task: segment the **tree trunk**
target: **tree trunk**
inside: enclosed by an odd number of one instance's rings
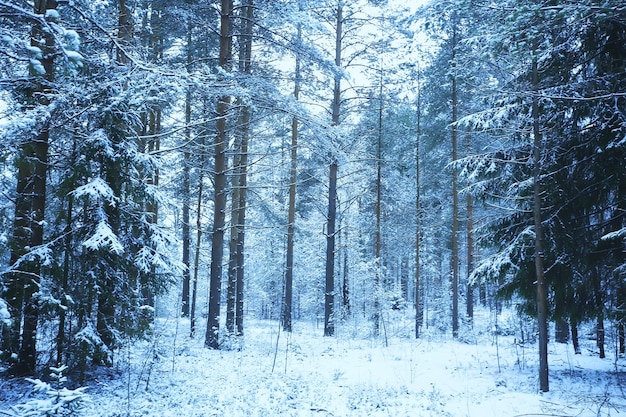
[[[459,227],[459,209],[457,185],[457,171],[455,166],[452,167],[452,196],[453,200],[452,249],[451,259],[452,277],[452,327],[453,337],[458,337],[459,326],[458,317],[459,274],[459,241],[458,237]],[[452,128],[452,162],[454,163],[457,159],[457,129],[456,125],[458,109],[456,66],[457,27],[456,11],[455,11],[453,25],[451,66],[452,64],[452,118],[451,122]]]
[[[235,313],[237,297],[236,292],[238,263],[237,265],[237,245],[239,241],[240,226],[238,222],[239,213],[240,209],[239,205],[240,197],[240,181],[239,174],[241,153],[240,137],[236,139],[235,148],[235,153],[233,157],[232,195],[230,236],[229,245],[229,260],[228,275],[226,315],[226,331],[229,337],[235,334]]]
[[[337,177],[338,169],[337,160],[334,155],[329,154],[330,165],[329,166],[329,176],[327,232],[326,266],[325,279],[325,309],[324,336],[330,336],[334,335],[334,280],[335,246],[335,236],[337,189]],[[343,5],[339,2],[336,11],[335,65],[340,68],[342,63],[341,51],[342,53],[343,19]],[[338,126],[340,122],[341,84],[341,75],[335,75],[334,82],[332,109],[332,126]]]
[[[285,293],[283,307],[283,330],[287,332],[292,332],[293,280],[294,248],[295,214],[297,173],[297,157],[298,135],[298,119],[294,116],[292,119],[291,138],[290,157],[290,171],[289,190],[288,213],[287,241],[286,256],[285,287]],[[296,50],[295,73],[294,97],[296,101],[299,99],[301,78],[300,55]],[[300,24],[298,24],[296,42],[300,45],[302,29]]]
[[[469,323],[472,323],[474,310],[474,287],[469,280],[474,268],[474,242],[473,201],[472,196],[468,193],[466,197],[467,237],[467,284],[466,307],[466,312]],[[466,138],[466,142],[468,157],[471,153],[471,137],[468,131]]]
[[[421,284],[420,275],[421,271],[420,264],[420,249],[422,237],[421,220],[421,203],[420,199],[421,195],[420,190],[421,186],[420,177],[420,150],[421,128],[421,74],[418,62],[417,73],[417,119],[415,149],[415,178],[416,194],[415,207],[416,211],[415,248],[415,295],[414,299],[415,309],[415,338],[420,338],[420,330],[423,323],[423,302],[420,296],[420,290]]]
[[[241,145],[241,154],[240,184],[239,201],[238,205],[239,209],[237,221],[240,228],[236,249],[238,269],[237,268],[236,291],[236,319],[235,321],[237,336],[243,336],[244,293],[244,276],[245,266],[244,262],[245,228],[246,201],[247,191],[247,169],[248,147],[249,133],[251,118],[251,110],[249,106],[245,106],[242,110],[243,114],[241,119],[241,123],[244,129]],[[248,10],[252,10],[251,6]]]
[[[343,271],[342,294],[342,302],[344,310],[346,316],[350,316],[351,312],[349,275],[348,250],[348,233],[347,228],[344,231],[344,239],[343,262]]]
[[[147,144],[147,150],[148,154],[155,152],[160,150],[161,116],[161,108],[155,108],[150,111],[149,118],[149,126],[148,131],[150,138]],[[142,303],[147,306],[154,307],[155,303],[153,287],[156,273],[154,265],[152,265],[149,273],[142,273],[141,292],[142,290]],[[158,202],[150,197],[146,203],[147,222],[154,224],[158,224]],[[149,186],[158,187],[159,183],[159,172],[158,168],[151,168],[146,182]],[[151,317],[146,317],[151,323],[154,319],[154,309],[141,311],[152,311]]]
[[[605,348],[605,334],[604,317],[603,313],[599,313],[597,319],[596,332],[597,330],[597,346],[599,350],[599,357],[602,359],[606,357]]]
[[[251,110],[249,106],[239,100],[240,114],[238,122],[239,129],[236,135],[234,156],[233,160],[231,232],[231,237],[229,245],[229,275],[227,301],[227,314],[226,318],[227,332],[232,335],[237,327],[236,336],[243,336],[244,259],[245,227],[247,172],[248,143],[250,134]],[[253,0],[245,0],[240,9],[239,61],[238,66],[241,74],[251,75],[253,13]]]
[[[576,320],[572,319],[570,321],[572,342],[575,354],[581,354],[578,335],[578,324]]]
[[[39,303],[36,295],[39,290],[41,263],[39,257],[29,255],[30,250],[39,248],[43,243],[43,230],[46,196],[46,187],[49,141],[49,122],[47,119],[39,131],[32,138],[22,141],[16,160],[17,170],[17,179],[13,236],[10,245],[10,263],[13,270],[5,276],[3,297],[6,301],[13,321],[3,333],[2,349],[7,357],[17,353],[17,362],[11,371],[17,375],[34,375],[36,368],[36,343],[39,314]],[[31,46],[39,48],[42,52],[41,63],[45,71],[42,77],[36,76],[32,79],[34,90],[27,100],[35,106],[45,106],[49,104],[46,93],[54,79],[54,36],[36,21],[31,31]],[[33,12],[38,15],[44,15],[46,11],[56,8],[57,2],[52,0],[43,1],[34,1]]]
[[[197,285],[198,287],[199,269],[200,255],[203,231],[202,230],[202,218],[201,214],[202,206],[204,173],[204,155],[205,151],[204,146],[201,146],[200,159],[199,166],[200,164],[198,184],[198,192],[196,210],[196,239],[194,261],[194,268],[192,281],[190,315],[190,336],[193,337],[196,327]],[[202,145],[204,145],[204,141],[202,138]]]
[[[67,299],[66,295],[68,288],[68,282],[70,274],[70,263],[72,248],[72,233],[73,211],[73,195],[69,193],[68,198],[66,225],[64,232],[64,251],[63,272],[61,284],[61,292],[58,329],[56,341],[57,345],[57,355],[56,362],[58,367],[64,364],[63,358],[65,339],[65,332],[67,309]]]
[[[555,322],[555,341],[558,343],[568,343],[569,339],[569,325],[567,320],[560,319]]]
[[[377,169],[376,184],[376,191],[375,214],[376,221],[375,238],[375,265],[374,302],[374,312],[373,317],[374,331],[374,335],[378,336],[380,329],[380,298],[382,290],[381,283],[381,270],[382,266],[381,251],[381,215],[382,203],[381,199],[382,187],[382,138],[383,128],[382,124],[383,118],[383,72],[381,67],[379,86],[379,98],[378,121],[378,126],[376,152]]]
[[[190,177],[190,160],[191,156],[189,148],[191,140],[191,91],[188,87],[185,100],[185,138],[186,142],[183,154],[183,167],[182,190],[183,197],[182,218],[182,262],[184,266],[183,275],[182,300],[182,317],[188,317],[190,313],[190,286],[191,280],[190,247],[191,243],[190,224],[190,208],[191,200]],[[187,72],[189,73],[191,69],[192,55],[192,19],[189,19],[189,23],[187,35]]]
[[[325,287],[325,304],[324,327],[324,336],[334,336],[334,288],[335,236],[337,185],[337,172],[338,170],[337,163],[334,159],[330,164],[329,183],[328,218],[327,219],[327,241]]]
[[[221,283],[224,237],[225,218],[227,191],[227,158],[226,154],[227,146],[227,120],[231,99],[230,95],[225,95],[219,98],[217,106],[217,120],[216,125],[214,167],[215,171],[214,178],[214,218],[212,232],[212,242],[209,292],[209,307],[205,346],[212,349],[219,349],[219,330]],[[222,0],[221,5],[219,65],[224,71],[229,72],[231,65],[232,40],[231,27],[231,15],[233,8],[232,0]]]
[[[126,6],[126,0],[119,0],[120,4],[119,6],[118,23],[118,45],[121,45],[116,50],[116,62],[120,64],[125,65],[128,61],[128,57],[126,56],[126,52],[123,48],[128,46],[132,38],[133,28],[131,17],[131,13]]]
[[[547,292],[544,270],[543,260],[544,256],[543,247],[543,237],[541,193],[540,178],[541,180],[541,151],[542,141],[539,123],[539,111],[538,98],[535,93],[532,102],[533,134],[534,139],[533,148],[533,197],[534,201],[533,208],[535,236],[535,268],[537,292],[537,305],[539,336],[539,376],[540,390],[543,392],[549,392],[548,367],[548,334],[547,315],[548,311]],[[535,92],[539,89],[537,60],[534,56],[532,64],[532,70],[533,88]]]

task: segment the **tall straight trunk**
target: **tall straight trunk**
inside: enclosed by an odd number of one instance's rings
[[[237,105],[240,109],[238,121],[238,131],[236,131],[233,161],[231,219],[229,250],[228,286],[227,299],[226,324],[228,334],[235,334],[235,327],[237,328],[236,335],[243,336],[244,259],[246,198],[247,174],[247,150],[250,133],[251,107],[239,99]],[[253,0],[244,0],[240,8],[239,60],[238,65],[239,72],[247,76],[251,75],[253,12]]]
[[[46,126],[44,131],[38,134],[31,148],[23,154],[32,159],[33,169],[29,175],[29,181],[33,184],[25,186],[32,191],[31,195],[20,195],[16,198],[25,198],[30,200],[30,212],[16,213],[16,220],[20,216],[30,217],[30,238],[27,245],[12,252],[11,257],[11,265],[15,265],[27,248],[37,248],[43,244],[43,226],[46,194],[45,196],[49,134]],[[36,294],[39,290],[41,265],[39,260],[33,260],[22,263],[19,267],[21,279],[23,286],[23,323],[20,348],[18,354],[18,363],[15,370],[17,375],[31,375],[35,373],[36,367],[36,343],[39,314],[39,304]],[[24,177],[18,172],[18,180]]]
[[[230,95],[223,95],[218,99],[217,110],[216,132],[214,146],[214,215],[212,233],[212,242],[209,292],[209,307],[205,346],[212,349],[219,349],[219,327],[222,268],[227,191],[227,118],[230,107],[231,99]],[[225,71],[229,73],[231,65],[232,40],[231,25],[231,15],[233,8],[232,0],[222,0],[221,5],[219,66]]]
[[[593,294],[596,313],[596,342],[599,352],[599,358],[605,358],[605,336],[604,313],[604,293],[601,287],[601,280],[598,267],[593,267],[591,274],[591,278],[593,289]]]
[[[452,232],[452,253],[451,257],[452,279],[452,330],[454,338],[458,337],[459,325],[458,319],[459,283],[459,240],[458,236],[459,228],[459,208],[457,184],[457,169],[453,165],[452,172],[452,203],[453,207]],[[457,137],[458,133],[456,124],[457,120],[458,106],[456,68],[457,25],[456,12],[455,13],[453,24],[452,51],[451,63],[452,65],[452,132],[451,136],[452,142],[452,162],[454,163],[457,159]]]
[[[21,143],[16,159],[17,171],[17,179],[13,233],[11,244],[10,264],[16,269],[5,275],[3,297],[6,301],[12,318],[12,323],[3,331],[2,348],[7,358],[17,354],[17,362],[10,371],[17,375],[33,375],[36,369],[36,343],[39,313],[39,304],[36,294],[39,290],[41,263],[38,258],[24,259],[30,250],[39,247],[43,244],[43,231],[46,197],[46,186],[49,140],[49,122],[46,120],[40,131]],[[29,100],[39,105],[47,106],[46,93],[54,79],[54,36],[36,21],[31,30],[31,46],[39,48],[42,52],[41,63],[45,71],[42,77],[33,77],[34,90]],[[34,14],[43,15],[47,10],[56,9],[57,3],[52,0],[44,1],[34,1]]]
[[[183,284],[182,289],[181,312],[183,317],[188,317],[190,313],[190,294],[191,274],[190,251],[191,240],[190,221],[190,173],[189,169],[190,155],[189,151],[185,149],[183,159],[183,176],[182,185],[183,191],[182,224],[182,262],[184,267],[183,272]]]
[[[190,208],[191,200],[190,177],[190,160],[191,156],[189,148],[191,140],[191,130],[190,126],[191,120],[191,91],[188,87],[185,99],[185,121],[186,125],[185,132],[185,148],[183,152],[183,167],[182,190],[183,197],[182,218],[182,262],[184,266],[183,275],[182,300],[181,304],[183,317],[188,317],[190,313],[190,286],[191,280],[190,247],[191,243],[190,224]],[[192,57],[192,19],[189,19],[189,24],[187,32],[187,72],[189,73],[191,69]]]
[[[337,195],[336,194],[337,171],[338,171],[337,163],[334,159],[330,166],[329,181],[328,220],[327,218],[327,241],[326,264],[325,295],[324,335],[325,336],[334,336],[334,262],[335,240],[336,206]]]
[[[565,319],[558,319],[555,323],[554,339],[558,343],[568,343],[569,339],[570,330],[569,329],[569,322]]]
[[[572,342],[575,354],[581,354],[581,353],[578,334],[578,323],[574,318],[570,319],[570,327]]]
[[[343,8],[342,3],[339,3],[337,7],[336,14],[335,51],[335,64],[337,68],[341,68],[342,64],[342,50],[343,28]],[[341,90],[341,75],[336,74],[334,78],[333,99],[331,113],[332,126],[338,126],[340,123]]]
[[[539,123],[539,107],[537,93],[539,88],[537,59],[534,55],[532,65],[532,76],[533,88],[535,92],[532,102],[533,136],[533,209],[535,236],[535,269],[537,292],[537,306],[539,337],[539,376],[540,390],[543,392],[549,392],[548,367],[548,334],[547,313],[548,307],[546,282],[544,272],[543,258],[544,258],[543,244],[544,236],[543,237],[541,190],[540,182],[541,176],[541,151],[542,141]]]
[[[244,294],[244,281],[245,263],[244,265],[245,255],[244,251],[245,245],[245,221],[246,209],[247,187],[247,170],[248,146],[251,117],[251,110],[249,106],[245,106],[242,110],[242,116],[240,120],[244,129],[242,137],[241,148],[241,166],[239,174],[240,176],[239,208],[237,222],[240,228],[236,248],[237,263],[236,294],[236,303],[235,310],[236,314],[235,323],[237,336],[243,336]],[[251,6],[248,10],[252,10]]]
[[[604,316],[603,312],[599,312],[597,317],[596,330],[597,342],[597,346],[599,350],[599,358],[603,359],[606,357],[605,348],[605,333]]]
[[[400,260],[400,287],[403,300],[407,302],[409,301],[409,269],[408,265],[409,259],[403,255]]]
[[[349,316],[351,312],[349,274],[348,237],[348,231],[345,227],[344,232],[343,270],[342,294],[343,307],[346,315]]]
[[[325,272],[325,315],[324,336],[334,336],[334,287],[335,237],[337,186],[338,165],[335,155],[329,154],[330,165],[329,166],[329,188],[328,193],[329,199],[327,225],[326,271]],[[342,60],[343,14],[343,8],[342,3],[338,3],[336,11],[335,54],[335,65],[341,68]],[[333,93],[333,99],[331,113],[332,126],[338,126],[340,122],[341,84],[341,75],[335,75]]]
[[[149,118],[148,132],[150,137],[147,144],[147,151],[149,154],[160,151],[161,117],[162,113],[160,107],[150,111]],[[153,286],[156,273],[154,266],[152,264],[149,274],[143,274],[143,279],[141,285],[143,304],[153,307],[155,304]],[[146,205],[146,212],[148,216],[148,222],[154,224],[158,223],[158,204],[156,200],[149,199]],[[147,183],[149,186],[158,187],[159,183],[159,169],[154,167],[154,171],[148,173]],[[149,319],[154,320],[153,317]]]
[[[67,301],[66,293],[68,288],[68,284],[70,272],[70,263],[72,247],[72,233],[73,211],[73,195],[69,193],[66,219],[66,226],[64,232],[64,252],[63,269],[61,285],[61,293],[58,330],[56,339],[57,347],[57,359],[56,357],[57,366],[64,364],[63,357],[64,352],[66,319]]]
[[[151,60],[154,64],[158,64],[162,57],[164,31],[162,17],[162,5],[154,3],[151,11],[149,14],[149,25],[151,29],[151,35],[148,40],[148,46],[152,53]],[[154,104],[148,111],[149,115],[147,150],[148,154],[160,151],[160,142],[162,110],[158,104]],[[155,306],[155,296],[154,292],[156,276],[156,267],[151,265],[150,272],[142,275],[141,288],[142,292],[143,304],[153,307]],[[147,219],[149,223],[157,224],[159,217],[159,208],[157,198],[147,198],[146,207]],[[159,177],[160,173],[158,167],[150,167],[148,170],[146,183],[154,188],[159,187]],[[142,310],[142,314],[151,323],[154,319],[154,309]]]
[[[466,197],[466,222],[467,244],[467,264],[466,313],[469,322],[473,322],[474,304],[474,287],[470,281],[470,276],[474,268],[474,235],[473,204],[472,196],[468,193]],[[471,137],[468,131],[466,138],[466,143],[468,156],[471,154]]]
[[[375,243],[375,260],[376,264],[374,292],[374,313],[373,317],[374,333],[377,336],[380,330],[380,295],[382,291],[381,284],[381,270],[382,266],[381,251],[381,213],[382,203],[381,199],[382,191],[382,140],[383,128],[382,124],[383,120],[383,72],[381,67],[379,86],[379,97],[378,120],[378,125],[376,151],[376,167],[377,171],[376,180],[376,192],[375,215],[376,220]]]
[[[116,62],[125,65],[128,61],[128,57],[126,56],[126,52],[123,48],[127,46],[132,38],[132,32],[133,28],[131,18],[131,13],[126,6],[126,0],[119,0],[118,27],[118,43],[122,48],[119,47],[116,50]]]
[[[238,222],[240,207],[239,208],[240,196],[240,165],[241,153],[240,136],[235,141],[235,153],[233,156],[233,172],[231,180],[232,187],[231,200],[232,198],[231,209],[231,218],[229,248],[228,279],[226,303],[226,331],[229,336],[234,335],[235,331],[235,313],[237,297],[236,291],[238,266],[237,249],[237,245],[239,241],[239,234],[242,233]]]
[[[289,197],[288,206],[288,216],[287,239],[285,280],[285,292],[282,317],[283,321],[283,330],[287,332],[292,332],[293,279],[294,250],[295,215],[297,172],[298,121],[297,117],[293,117],[291,131],[290,162]],[[295,80],[294,91],[294,97],[296,101],[299,99],[301,78],[301,65],[300,54],[296,50],[294,76]],[[296,42],[300,45],[302,29],[300,24],[298,24]]]
[[[423,323],[423,301],[420,296],[420,289],[421,285],[420,276],[421,271],[420,264],[420,252],[422,231],[421,226],[421,222],[422,218],[421,213],[420,189],[421,185],[420,178],[420,150],[421,128],[421,74],[418,62],[417,75],[417,86],[418,90],[417,97],[417,120],[415,150],[415,177],[416,197],[415,204],[416,214],[415,245],[415,295],[414,299],[415,309],[415,338],[419,338],[420,334],[420,330]]]
[[[196,327],[196,316],[197,294],[197,290],[199,274],[199,265],[203,231],[202,230],[202,216],[201,216],[203,192],[203,185],[204,177],[203,173],[204,167],[204,154],[205,150],[202,145],[201,149],[200,166],[198,184],[198,190],[196,210],[196,240],[195,247],[193,276],[191,282],[190,319],[190,336],[193,337]]]

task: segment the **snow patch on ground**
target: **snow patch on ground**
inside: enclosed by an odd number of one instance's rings
[[[281,333],[277,322],[257,321],[249,322],[242,350],[214,351],[203,347],[203,335],[190,339],[185,336],[188,322],[180,319],[178,325],[162,322],[152,343],[136,344],[120,355],[119,376],[96,381],[90,388],[91,399],[85,416],[160,416],[164,417],[213,416],[243,417],[262,416],[395,416],[454,416],[489,417],[549,415],[591,417],[615,415],[626,411],[626,400],[621,390],[623,382],[622,360],[600,359],[588,349],[583,355],[574,355],[570,345],[550,343],[550,364],[551,392],[543,394],[538,392],[536,345],[520,345],[513,336],[477,335],[475,343],[464,343],[439,335],[426,335],[420,339],[393,336],[385,338],[356,339],[342,336],[323,338],[321,329],[313,323],[296,323],[292,335]]]

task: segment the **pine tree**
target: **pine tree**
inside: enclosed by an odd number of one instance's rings
[[[248,150],[251,127],[252,111],[248,104],[239,99],[235,106],[239,108],[238,126],[235,139],[233,162],[231,215],[231,233],[229,247],[229,266],[226,323],[228,333],[243,337],[244,290],[244,248],[247,190]],[[252,33],[254,21],[254,6],[251,0],[247,0],[240,8],[239,41],[239,73],[245,77],[251,77],[252,59]]]
[[[17,354],[17,362],[12,369],[16,375],[31,375],[35,373],[37,360],[36,342],[40,308],[39,300],[37,296],[41,282],[42,265],[45,261],[44,234],[47,177],[48,173],[48,153],[50,137],[51,121],[49,117],[44,117],[42,123],[18,145],[19,149],[15,162],[17,173],[17,179],[13,233],[11,243],[10,270],[4,277],[4,289],[3,298],[7,301],[12,320],[3,335],[3,350],[6,355]],[[54,30],[51,25],[59,18],[56,1],[36,1],[33,6],[33,12],[43,18],[32,23],[29,50],[35,56],[30,60],[28,85],[24,90],[24,100],[27,104],[28,110],[41,111],[53,101],[52,93],[55,80],[55,56],[61,46],[56,43]],[[9,13],[20,18],[21,13],[16,5],[15,9],[8,7]]]
[[[298,131],[299,125],[298,118],[294,116],[292,119],[291,130],[290,159],[289,184],[288,218],[287,235],[287,242],[285,276],[285,292],[282,317],[284,331],[291,332],[292,328],[293,284],[294,260],[294,243],[296,204],[297,170]],[[293,95],[296,101],[299,99],[302,81],[300,52],[296,50],[295,55],[294,86],[294,90]],[[298,22],[295,42],[298,48],[302,41],[302,25]]]
[[[216,132],[214,143],[214,206],[212,236],[209,307],[205,346],[212,349],[219,349],[219,330],[221,282],[227,191],[227,122],[232,97],[228,94],[224,94],[218,100],[217,109]],[[232,0],[222,0],[220,12],[220,42],[219,65],[224,71],[230,72],[232,63],[232,20],[233,4]]]

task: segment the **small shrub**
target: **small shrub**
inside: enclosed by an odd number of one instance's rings
[[[68,389],[63,386],[67,379],[62,374],[67,367],[63,366],[58,368],[51,368],[51,374],[52,384],[36,379],[25,379],[33,385],[33,389],[34,397],[24,403],[13,406],[11,415],[17,417],[71,416],[77,416],[84,405],[88,398],[87,394],[84,392],[87,387],[82,387],[72,390]]]

